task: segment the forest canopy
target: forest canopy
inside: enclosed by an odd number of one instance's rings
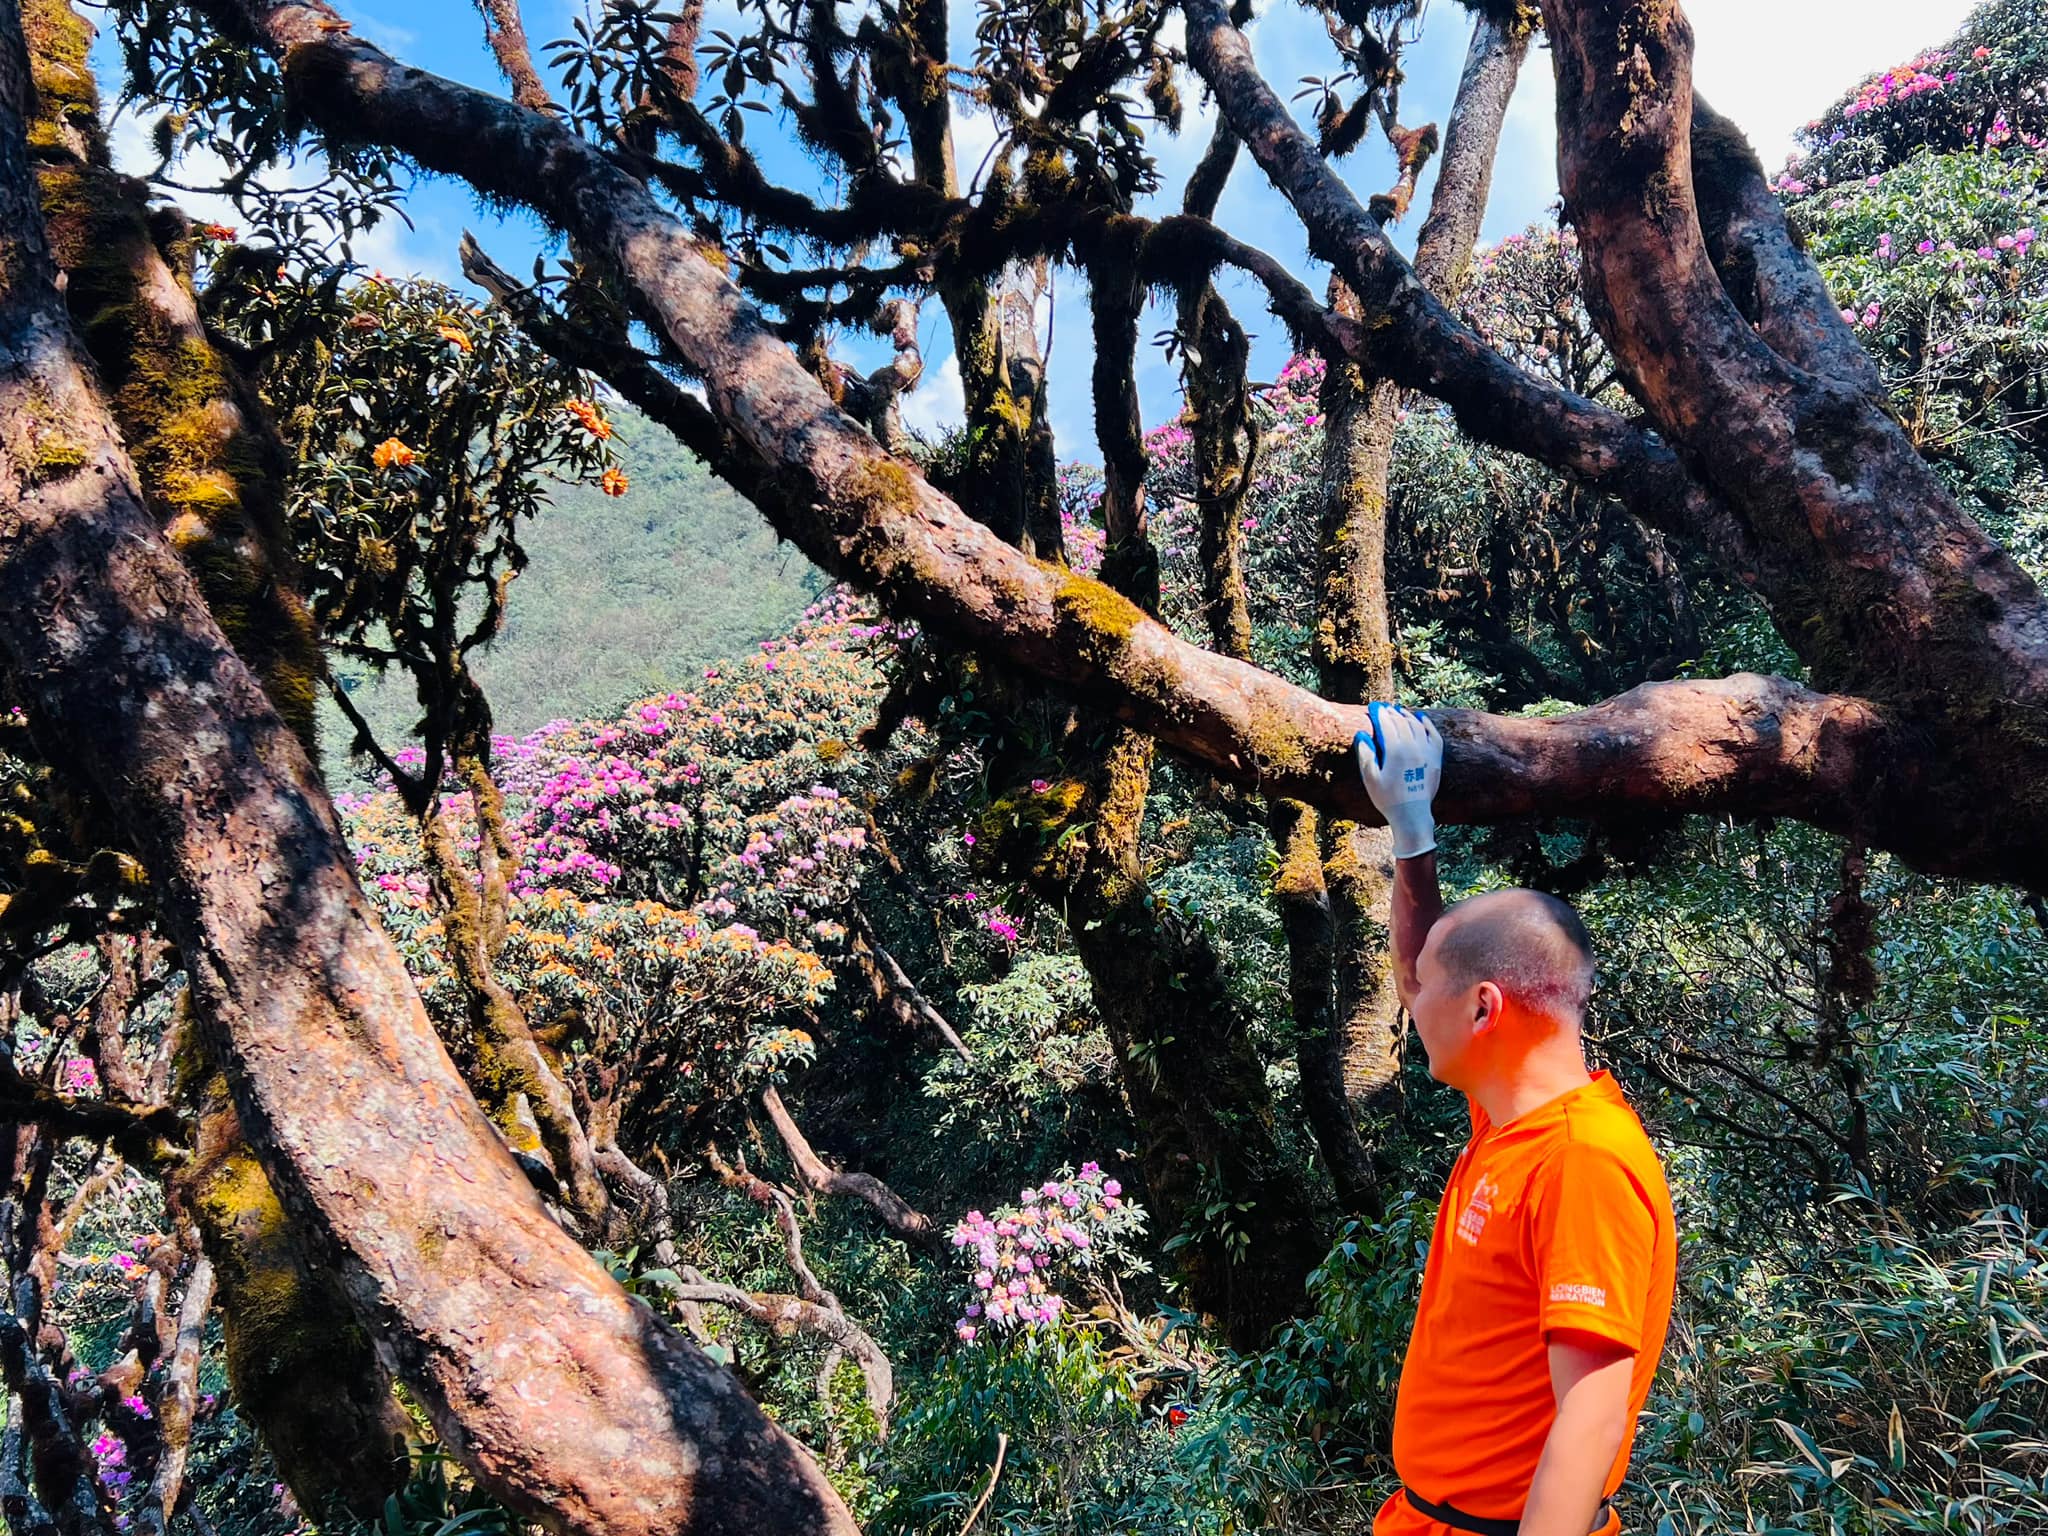
[[[1637,1105],[1669,1172],[1682,1238],[1676,1318],[1619,1503],[1646,1533],[2019,1533],[2047,1528],[2048,1023],[2048,13],[2004,0],[1826,104],[1777,168],[1692,89],[1692,29],[1677,4],[1384,0],[1308,5],[1324,74],[1287,79],[1248,0],[953,7],[940,0],[604,0],[551,38],[511,0],[477,0],[496,83],[460,84],[386,52],[324,0],[0,0],[0,1162],[0,1514],[12,1533],[200,1532],[1364,1532],[1390,1489],[1393,1399],[1439,1190],[1469,1121],[1409,1041],[1388,954],[1392,845],[1352,759],[1373,699],[1425,709],[1444,739],[1441,859],[1454,895],[1527,885],[1575,903],[1599,961],[1587,1043]],[[465,236],[461,287],[353,259],[431,175],[546,227],[551,252],[520,273]],[[1517,79],[1555,72],[1561,207],[1525,232],[1479,241]],[[1096,464],[1061,459],[1045,310],[1059,281],[1085,296]],[[1298,219],[1310,262],[1218,219],[1232,178],[1257,178]],[[955,428],[915,411],[940,315],[963,400]],[[1425,30],[1466,46],[1456,91],[1430,101],[1407,74]],[[1150,347],[1180,374],[1176,410],[1148,422],[1136,380]],[[150,166],[115,163],[115,108],[149,126]],[[1256,328],[1288,338],[1271,380],[1252,367]],[[1163,147],[1207,128],[1180,185]]]

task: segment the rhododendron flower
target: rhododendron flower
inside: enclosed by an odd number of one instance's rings
[[[373,465],[380,470],[387,470],[393,467],[409,467],[415,462],[416,456],[414,450],[400,439],[394,436],[386,439],[375,447],[372,454]]]
[[[461,328],[451,325],[441,325],[436,327],[436,334],[466,354],[473,350],[469,336]]]
[[[631,482],[624,471],[616,466],[611,466],[606,469],[600,478],[600,487],[604,495],[611,497],[623,497],[627,492]]]
[[[612,438],[613,428],[592,402],[581,400],[572,400],[564,404],[564,410],[578,421],[588,434],[600,441]]]

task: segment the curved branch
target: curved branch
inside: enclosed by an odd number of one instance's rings
[[[838,1309],[786,1294],[745,1291],[730,1284],[708,1281],[691,1268],[682,1269],[682,1283],[667,1289],[679,1302],[727,1307],[784,1338],[803,1331],[823,1337],[853,1356],[862,1371],[868,1403],[885,1431],[893,1401],[893,1368],[885,1352],[868,1333]]]
[[[913,1208],[880,1179],[863,1172],[848,1172],[830,1165],[815,1153],[772,1085],[762,1090],[761,1103],[788,1153],[802,1183],[817,1193],[850,1196],[872,1207],[890,1229],[911,1243],[937,1251],[941,1245],[939,1232],[929,1218]]]
[[[1222,114],[1303,221],[1313,253],[1332,265],[1356,294],[1370,343],[1352,359],[1380,376],[1445,402],[1465,430],[1483,442],[1527,455],[1628,504],[1653,524],[1698,536],[1735,570],[1744,569],[1744,540],[1735,524],[1665,445],[1622,416],[1529,375],[1486,344],[1429,291],[1261,76],[1244,35],[1231,22],[1222,0],[1183,0],[1190,58],[1215,95]]]
[[[921,1022],[935,1031],[964,1063],[973,1063],[972,1053],[944,1015],[933,1005],[890,951],[881,944],[866,913],[856,905],[850,909],[850,923],[859,941],[857,950],[864,950],[873,964],[869,981],[878,1001],[885,1001],[901,1022],[910,1025]]]

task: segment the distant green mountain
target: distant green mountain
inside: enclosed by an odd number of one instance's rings
[[[785,630],[827,582],[792,546],[780,543],[756,510],[660,428],[622,407],[613,416],[631,489],[621,498],[607,497],[594,487],[563,486],[553,506],[528,525],[521,536],[532,561],[510,590],[506,627],[477,664],[500,731],[519,735],[551,719],[599,716],[636,696],[681,684],[710,660],[747,649]],[[356,701],[387,746],[406,740],[417,709],[407,683],[347,671]],[[338,784],[360,780],[360,768],[346,761],[350,729],[331,702],[323,707],[322,736],[329,776]]]

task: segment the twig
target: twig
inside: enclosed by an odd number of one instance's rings
[[[968,1536],[991,1496],[1002,1471],[1007,1448],[1007,1432],[999,1432],[997,1451],[987,1484],[969,1514],[961,1529],[960,1536]]]
[[[891,995],[889,999],[906,1022],[919,1021],[933,1029],[964,1062],[972,1063],[972,1054],[952,1026],[915,984],[897,960],[879,941],[866,914],[857,907],[851,911],[852,925],[857,936],[873,958],[881,980]]]

